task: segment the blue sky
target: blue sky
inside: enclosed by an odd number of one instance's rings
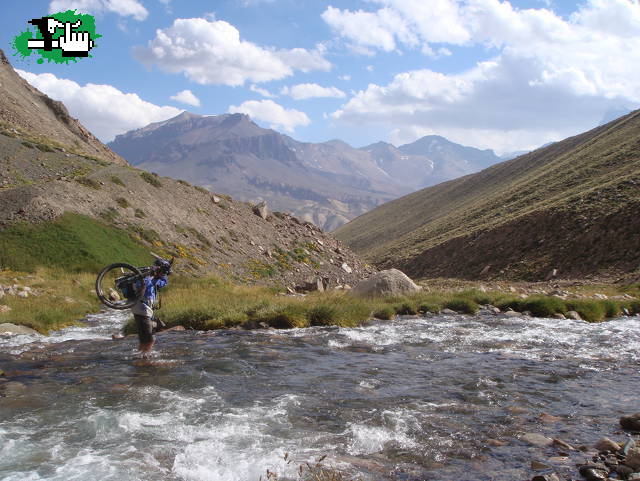
[[[260,125],[284,132],[299,140],[318,142],[339,138],[357,147],[381,140],[399,145],[429,134],[439,134],[459,143],[504,152],[532,148],[591,128],[612,111],[637,108],[640,103],[640,8],[637,0],[587,0],[579,2],[555,0],[323,0],[311,1],[275,0],[31,0],[27,2],[3,2],[0,11],[0,45],[22,76],[49,96],[65,102],[71,112],[103,141],[111,141],[116,134],[174,116],[184,109],[200,114],[247,113]],[[23,60],[13,55],[12,38],[26,28],[28,20],[70,8],[95,15],[100,38],[91,58],[67,65],[37,64],[34,56]]]

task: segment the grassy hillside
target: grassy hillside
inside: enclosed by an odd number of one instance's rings
[[[334,232],[337,237],[379,267],[396,266],[417,277],[447,276],[473,278],[499,275],[511,277],[542,278],[556,268],[559,275],[589,275],[610,270],[632,272],[640,265],[637,211],[640,203],[640,110],[601,127],[468,176],[425,189],[384,205],[356,219]]]
[[[134,239],[126,232],[107,225],[83,215],[66,213],[55,220],[33,225],[25,222],[19,222],[0,232],[0,267],[6,269],[29,271],[34,271],[40,266],[48,266],[76,272],[89,272],[96,271],[116,260],[141,265],[147,264],[152,260],[146,247]]]

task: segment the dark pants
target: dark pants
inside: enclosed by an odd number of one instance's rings
[[[134,319],[136,323],[137,327],[138,335],[140,344],[148,344],[154,340],[153,331],[153,322],[152,318],[146,316],[138,315],[134,315]]]

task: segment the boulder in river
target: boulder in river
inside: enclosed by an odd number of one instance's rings
[[[568,312],[567,312],[566,316],[568,319],[577,320],[582,320],[582,318],[578,312],[574,311],[570,311]]]
[[[23,326],[13,324],[9,323],[2,323],[0,326],[0,334],[25,335],[39,335],[39,333],[33,329]]]
[[[633,431],[640,431],[640,413],[636,413],[629,416],[624,416],[620,418],[620,425],[625,429]]]
[[[640,448],[637,447],[630,449],[626,457],[625,464],[633,469],[637,471],[640,470]]]
[[[421,287],[417,285],[405,274],[397,269],[390,269],[375,273],[370,277],[358,283],[351,291],[354,295],[361,296],[398,295],[419,291]]]

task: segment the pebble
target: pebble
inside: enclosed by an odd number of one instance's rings
[[[600,453],[608,452],[612,452],[614,453],[620,450],[620,446],[608,437],[604,437],[598,440],[594,446]]]
[[[548,465],[538,461],[535,460],[531,462],[531,469],[538,471],[548,470],[552,468]]]
[[[547,437],[537,433],[525,433],[520,439],[523,441],[535,446],[541,447],[545,447],[549,446],[554,443],[553,439]]]
[[[539,417],[540,422],[551,424],[549,423],[556,423],[561,421],[561,418],[546,413],[542,413]]]

